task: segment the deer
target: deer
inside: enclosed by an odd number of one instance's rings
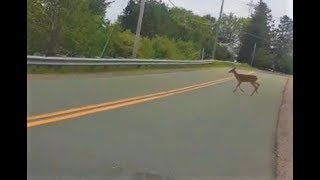
[[[229,73],[233,73],[238,82],[238,83],[235,90],[232,92],[236,92],[237,88],[239,87],[242,92],[245,92],[241,89],[240,84],[243,82],[249,82],[254,88],[254,90],[251,95],[252,96],[255,92],[258,93],[258,91],[257,91],[260,85],[258,82],[255,82],[258,80],[257,76],[254,75],[240,74],[236,72],[236,68],[234,68],[230,70]]]

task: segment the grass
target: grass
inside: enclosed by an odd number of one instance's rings
[[[252,70],[253,68],[246,64],[234,64],[230,62],[214,62],[214,63],[203,65],[166,65],[154,66],[150,65],[132,66],[124,66],[126,65],[118,66],[48,66],[28,65],[27,70],[28,74],[71,74],[94,73],[100,73],[105,72],[120,73],[149,73],[161,71],[168,71],[189,70],[193,70],[213,68],[234,67],[241,69],[248,70]]]

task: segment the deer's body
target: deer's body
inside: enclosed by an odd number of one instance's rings
[[[257,81],[258,78],[254,75],[250,75],[242,74],[234,73],[235,76],[239,83],[240,82],[250,82]]]
[[[239,87],[242,92],[243,92],[243,91],[240,86],[241,83],[244,82],[248,82],[255,88],[252,94],[251,93],[251,97],[255,92],[258,93],[257,89],[259,88],[260,84],[257,82],[256,81],[258,80],[257,76],[253,75],[240,74],[235,71],[236,68],[233,68],[233,69],[229,71],[229,73],[233,73],[238,82],[238,86],[237,84],[235,91],[234,89],[234,93],[237,89]]]

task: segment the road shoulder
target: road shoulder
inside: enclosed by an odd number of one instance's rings
[[[279,112],[277,128],[276,139],[276,180],[293,180],[293,78],[288,78],[285,89],[283,93],[283,97]]]

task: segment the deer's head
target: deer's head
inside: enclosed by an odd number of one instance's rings
[[[234,68],[229,71],[229,73],[234,73],[236,68],[235,66]]]

